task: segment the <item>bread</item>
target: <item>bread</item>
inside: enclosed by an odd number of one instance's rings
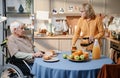
[[[44,55],[43,58],[45,60],[50,60],[52,58],[50,56],[46,55]]]
[[[55,55],[56,54],[54,50],[50,50],[50,52],[53,54],[51,55]]]

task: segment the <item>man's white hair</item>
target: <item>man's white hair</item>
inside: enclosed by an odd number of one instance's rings
[[[24,24],[18,21],[15,21],[10,24],[10,29],[11,33],[14,33],[14,29],[17,28],[18,28]]]

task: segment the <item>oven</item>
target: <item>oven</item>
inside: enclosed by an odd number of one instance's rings
[[[120,43],[118,43],[111,41],[110,44],[110,48],[112,49],[111,53],[111,57],[113,61],[117,64],[120,64]]]

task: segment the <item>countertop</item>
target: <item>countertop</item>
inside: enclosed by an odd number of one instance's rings
[[[120,44],[120,41],[114,39],[109,37],[106,37],[106,39],[107,39],[118,44]]]
[[[73,35],[60,35],[50,36],[42,35],[44,36],[37,35],[39,36],[34,36],[35,39],[49,39],[47,38],[52,39],[72,39]]]

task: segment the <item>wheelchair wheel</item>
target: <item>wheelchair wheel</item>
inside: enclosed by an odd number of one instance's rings
[[[17,66],[11,64],[8,64],[4,65],[1,72],[0,73],[0,78],[24,78],[24,76],[22,72]]]

